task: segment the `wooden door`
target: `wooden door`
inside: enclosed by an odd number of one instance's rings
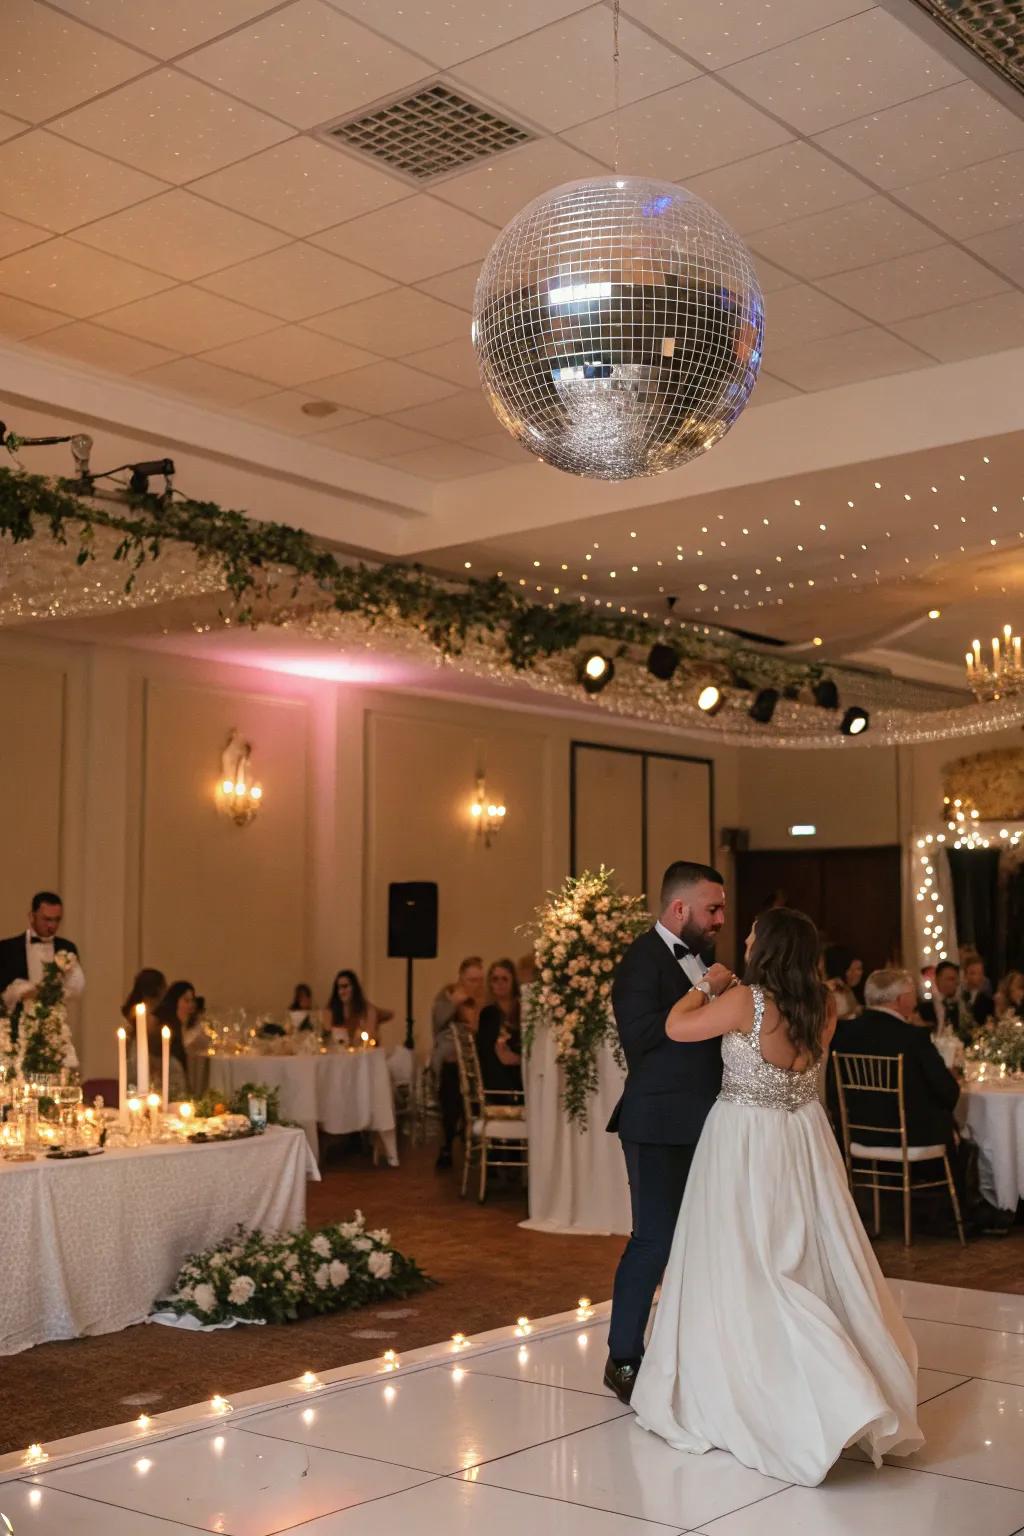
[[[817,924],[825,942],[845,944],[863,960],[866,972],[881,967],[900,950],[901,925],[900,847],[894,846],[858,848],[755,851],[737,854],[735,905],[738,916],[738,963],[742,963],[742,945],[755,917],[776,900],[807,913]]]

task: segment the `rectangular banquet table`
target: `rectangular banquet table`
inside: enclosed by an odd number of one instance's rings
[[[398,1165],[393,1091],[384,1050],[374,1049],[290,1055],[259,1054],[217,1055],[209,1059],[211,1089],[229,1096],[248,1082],[278,1089],[281,1118],[302,1126],[314,1155],[318,1153],[317,1128],[320,1124],[329,1135],[343,1135],[366,1130],[379,1133],[389,1162]]]
[[[43,1342],[118,1331],[146,1319],[155,1300],[169,1291],[185,1256],[221,1241],[239,1224],[284,1232],[304,1224],[307,1177],[320,1178],[300,1130],[272,1127],[262,1136],[222,1143],[160,1145],[112,1149],[97,1156],[67,1161],[37,1159],[30,1163],[0,1162],[0,1232],[3,1236],[3,1276],[0,1285],[0,1355],[12,1354]]]
[[[964,1082],[958,1110],[958,1120],[967,1126],[979,1148],[981,1192],[991,1203],[1004,1210],[1015,1211],[1019,1200],[1024,1199],[1024,1081],[1010,1079]]]

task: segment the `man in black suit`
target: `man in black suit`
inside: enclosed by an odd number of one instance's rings
[[[695,985],[713,998],[733,983],[732,973],[723,965],[706,966],[700,954],[713,943],[724,922],[725,895],[722,874],[708,866],[682,861],[670,865],[663,878],[658,924],[635,940],[622,960],[613,984],[612,1004],[628,1071],[623,1093],[607,1128],[622,1140],[631,1196],[632,1232],[615,1276],[605,1383],[624,1403],[629,1401],[644,1349],[644,1337],[653,1297],[666,1265],[696,1143],[722,1083],[721,1040],[682,1044],[669,1039],[664,1028],[673,1005]]]
[[[865,984],[866,1010],[860,1016],[839,1021],[832,1047],[833,1052],[903,1057],[903,1078],[908,1144],[912,1146],[952,1146],[954,1139],[954,1110],[960,1095],[959,1084],[944,1063],[926,1027],[911,1022],[917,1004],[915,983],[909,973],[897,970],[872,971]],[[892,1133],[857,1130],[855,1140],[866,1145],[895,1145],[898,1119],[895,1097],[887,1094],[865,1095],[857,1093],[855,1119],[873,1121],[879,1125],[891,1124]]]
[[[935,968],[933,997],[922,1002],[919,1009],[919,1016],[923,1022],[933,1026],[939,1031],[952,1030],[966,1045],[971,1042],[975,1028],[985,1023],[992,1012],[992,998],[984,992],[975,993],[972,1001],[961,988],[959,967],[953,961],[943,960]]]
[[[0,942],[0,1002],[7,1013],[12,1015],[19,1004],[34,997],[46,963],[51,962],[58,951],[68,951],[77,957],[78,952],[74,943],[59,936],[58,931],[63,915],[63,905],[60,896],[50,891],[40,891],[32,898],[28,930]],[[84,988],[84,976],[80,964],[74,964],[65,974],[65,996],[71,998],[80,995]]]

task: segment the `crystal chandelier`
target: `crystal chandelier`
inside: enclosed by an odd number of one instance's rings
[[[1011,625],[1005,624],[1001,636],[994,636],[991,641],[991,659],[977,638],[972,643],[972,647],[965,655],[968,684],[979,701],[995,701],[1024,691],[1024,667],[1022,663],[1022,643],[1020,635],[1012,635]]]

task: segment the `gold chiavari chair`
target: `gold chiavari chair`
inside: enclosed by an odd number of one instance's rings
[[[914,1195],[940,1187],[947,1188],[961,1245],[966,1244],[959,1201],[945,1145],[910,1146],[908,1142],[904,1090],[903,1057],[833,1052],[832,1059],[840,1114],[844,1156],[851,1193],[864,1188],[872,1191],[875,1237],[881,1235],[881,1193],[886,1190],[902,1192],[905,1247],[912,1243],[911,1201]],[[868,1108],[858,1108],[867,1094],[890,1096],[896,1100],[897,1125],[856,1117],[870,1114]],[[943,1177],[911,1183],[911,1170],[916,1164],[942,1161]],[[891,1140],[879,1145],[856,1139],[853,1133],[885,1134]]]
[[[484,1087],[475,1040],[467,1030],[454,1024],[451,1029],[455,1045],[465,1120],[463,1165],[461,1195],[466,1196],[470,1173],[475,1162],[479,1167],[479,1203],[486,1200],[488,1169],[495,1167],[528,1168],[528,1132],[522,1095],[514,1090],[492,1090]]]

